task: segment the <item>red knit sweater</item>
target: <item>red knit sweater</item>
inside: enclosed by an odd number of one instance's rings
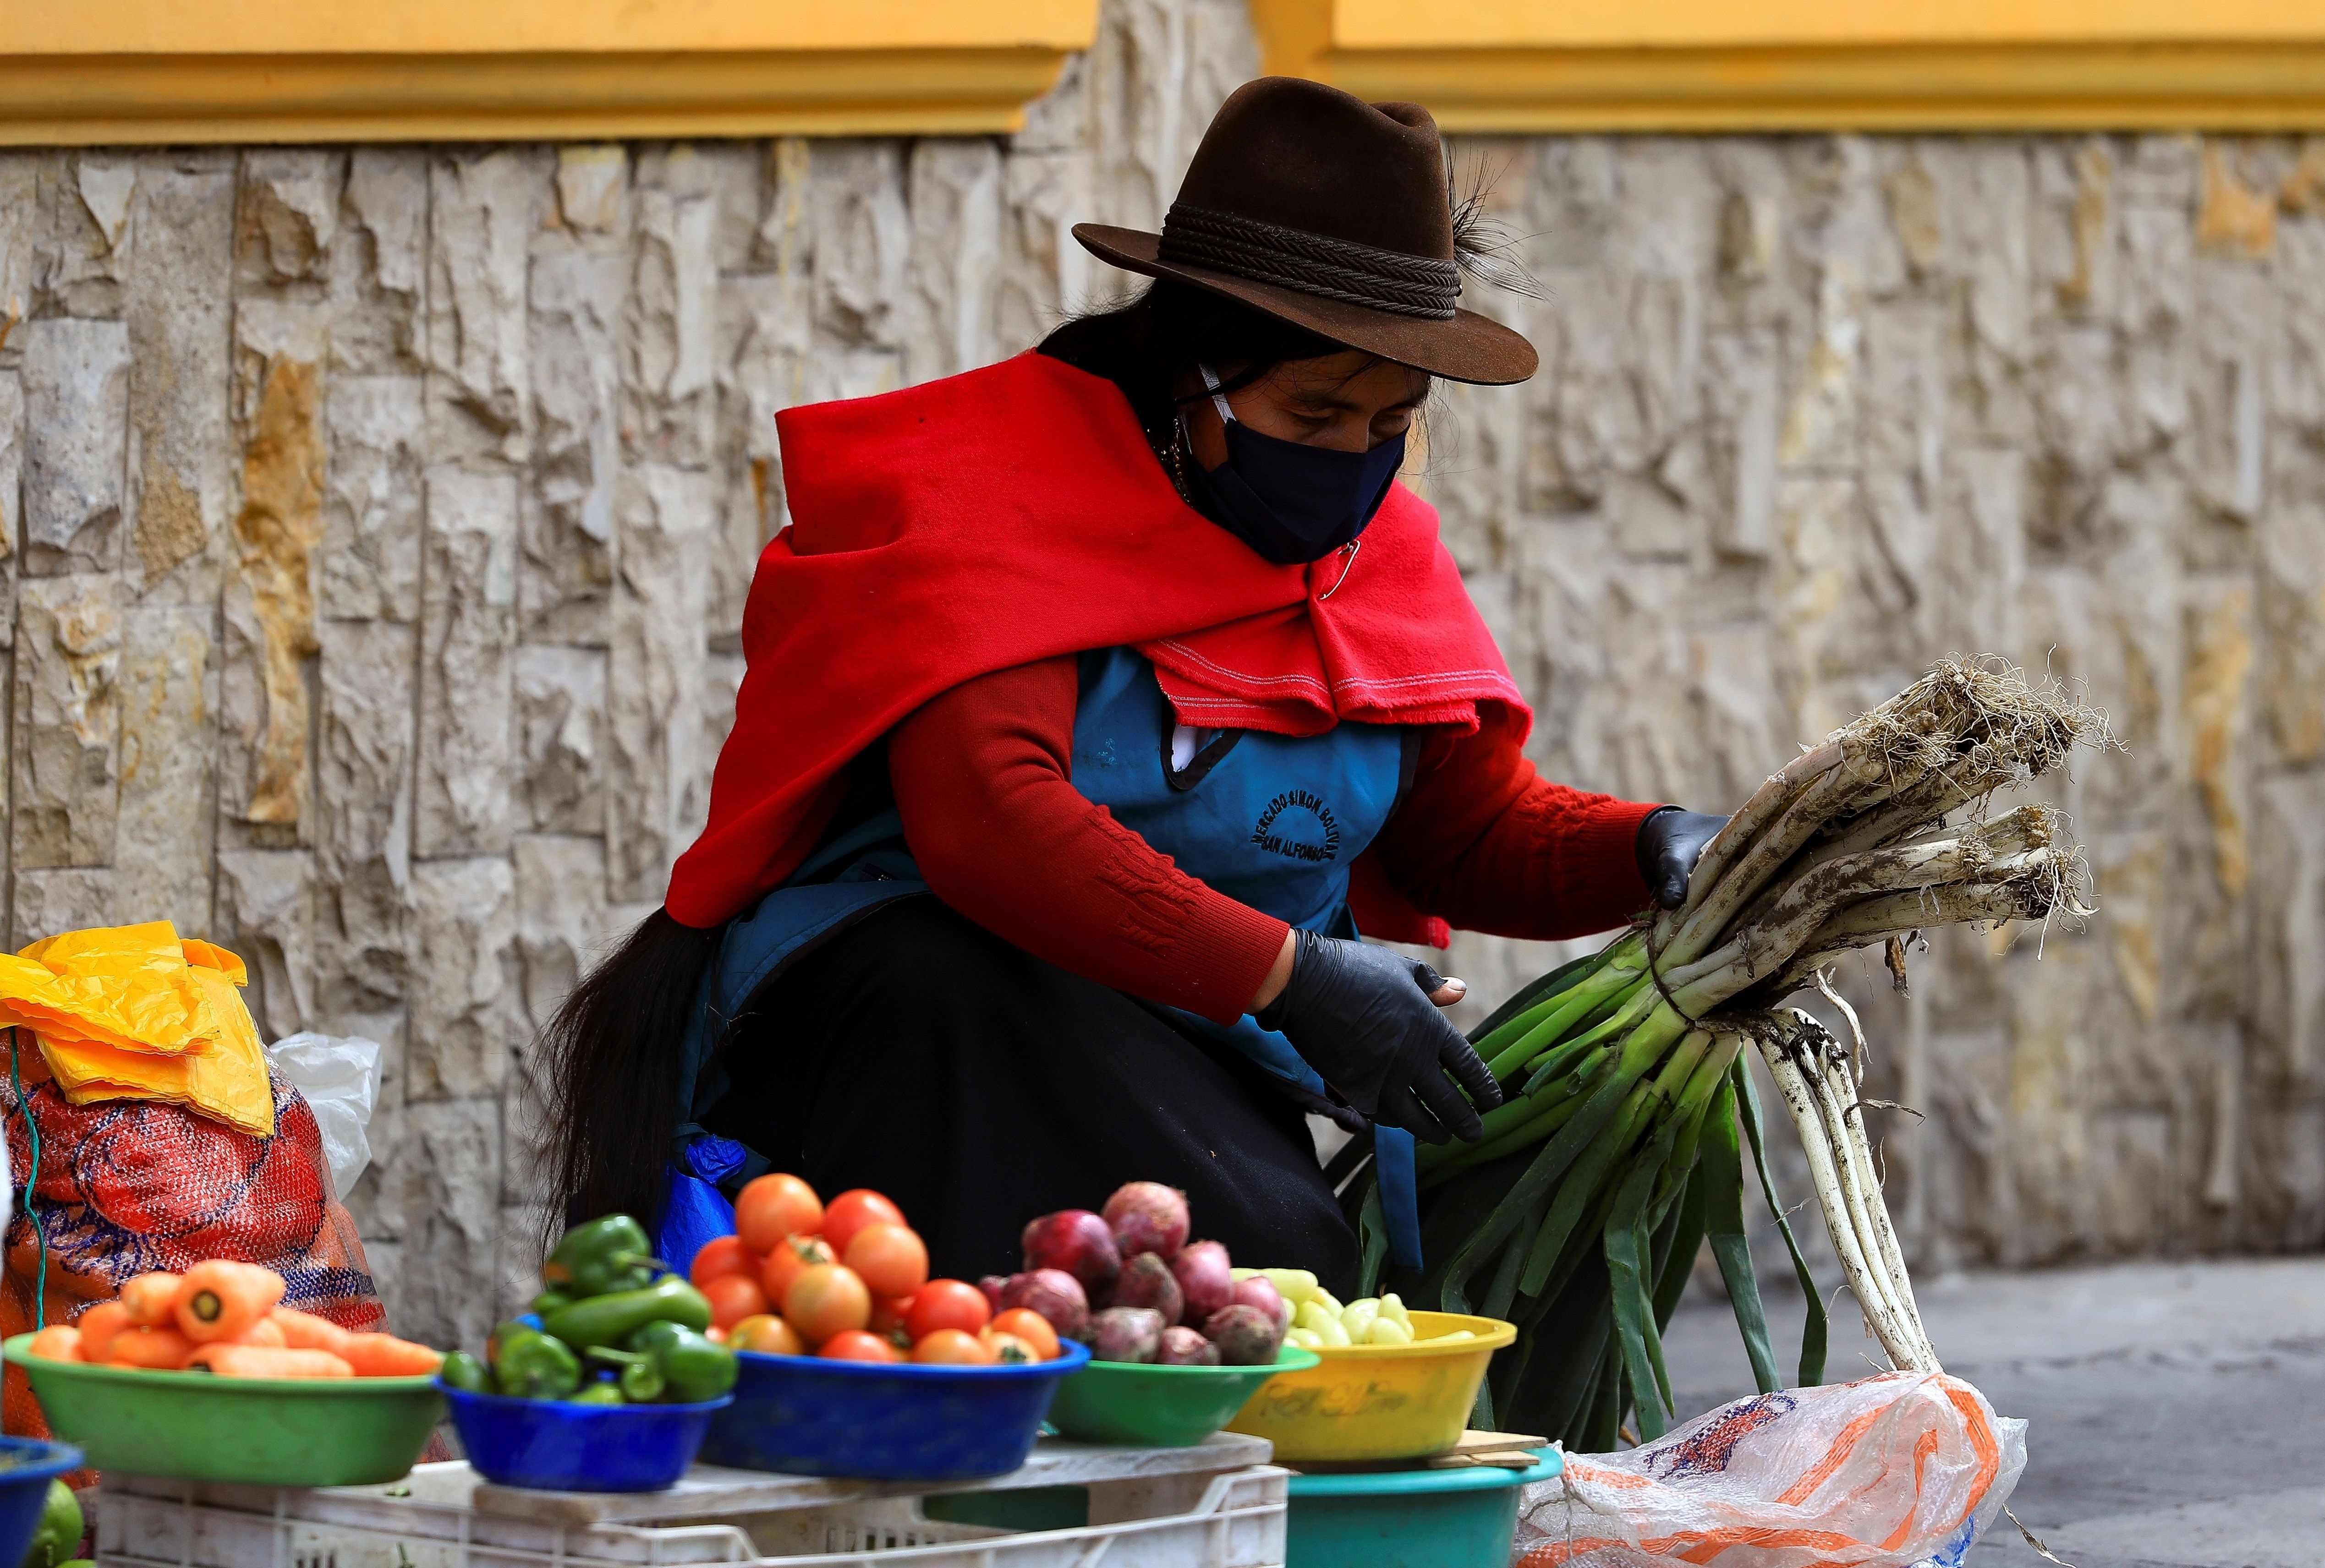
[[[951,908],[1033,955],[1088,979],[1225,1023],[1242,1014],[1278,955],[1288,925],[1209,888],[1077,791],[1070,777],[1079,664],[1071,655],[990,674],[957,687],[909,715],[891,734],[887,763],[908,844],[931,887]],[[1583,935],[1620,925],[1650,899],[1634,853],[1637,826],[1656,807],[1577,790],[1539,778],[1506,727],[1494,724],[1465,738],[1435,733],[1425,746],[1410,789],[1375,844],[1379,862],[1394,889],[1420,909],[1463,928],[1540,940]]]

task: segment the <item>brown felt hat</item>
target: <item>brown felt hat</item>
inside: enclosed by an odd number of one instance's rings
[[[1226,295],[1341,344],[1459,382],[1497,384],[1524,381],[1537,368],[1537,354],[1522,334],[1458,306],[1461,285],[1445,161],[1435,121],[1422,106],[1405,103],[1369,104],[1334,88],[1298,78],[1270,77],[1246,83],[1226,100],[1203,136],[1159,235],[1103,225],[1077,225],[1072,235],[1089,251],[1116,267]]]

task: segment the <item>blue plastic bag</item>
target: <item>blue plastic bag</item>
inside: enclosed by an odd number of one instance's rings
[[[680,1274],[687,1272],[696,1253],[710,1241],[735,1232],[735,1209],[717,1184],[743,1170],[750,1155],[743,1145],[727,1139],[704,1133],[690,1140],[681,1158],[667,1165],[664,1197],[654,1234],[656,1255]]]

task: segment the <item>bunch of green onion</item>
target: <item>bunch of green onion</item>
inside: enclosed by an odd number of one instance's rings
[[[1658,1341],[1702,1242],[1709,1238],[1760,1388],[1781,1387],[1744,1229],[1742,1147],[1747,1142],[1811,1308],[1798,1381],[1821,1380],[1825,1322],[1816,1288],[1772,1187],[1755,1091],[1740,1055],[1748,1040],[1766,1061],[1804,1146],[1834,1248],[1874,1333],[1898,1368],[1935,1370],[1864,1132],[1861,1048],[1845,1048],[1811,1015],[1777,1005],[1804,985],[1828,986],[1822,967],[1845,952],[1884,942],[1901,985],[1909,934],[1942,924],[2082,916],[2084,871],[2058,814],[2040,805],[1987,816],[1990,795],[2058,769],[2077,744],[2106,742],[2101,716],[1995,662],[1950,659],[1771,777],[1704,851],[1685,903],[1522,990],[1471,1037],[1505,1091],[1480,1143],[1422,1149],[1423,1273],[1392,1281],[1409,1301],[1516,1321],[1521,1335],[1481,1393],[1476,1425],[1554,1434],[1586,1451],[1609,1451],[1631,1413],[1643,1440],[1665,1431],[1673,1401]],[[1368,1173],[1346,1188],[1365,1247],[1360,1294],[1381,1287],[1387,1246],[1380,1199]],[[1338,1174],[1356,1170],[1363,1151],[1351,1148]]]

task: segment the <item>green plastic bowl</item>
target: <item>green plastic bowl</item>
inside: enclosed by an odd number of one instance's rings
[[[1095,1361],[1060,1382],[1048,1418],[1061,1435],[1082,1442],[1153,1447],[1192,1447],[1222,1428],[1268,1379],[1278,1373],[1304,1370],[1320,1364],[1314,1351],[1286,1345],[1274,1365],[1256,1367],[1173,1366]]]
[[[31,1334],[18,1334],[0,1344],[0,1357],[24,1370],[52,1432],[83,1450],[90,1467],[191,1480],[295,1487],[381,1483],[404,1476],[423,1451],[444,1409],[430,1376],[324,1380],[255,1379],[55,1361],[26,1354]]]

